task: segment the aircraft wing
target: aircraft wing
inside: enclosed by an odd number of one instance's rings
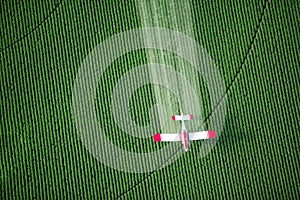
[[[199,132],[189,133],[189,140],[197,140],[208,139],[212,139],[216,137],[216,135],[215,131],[211,130],[207,131],[205,131]]]
[[[156,142],[160,142],[167,141],[172,142],[181,141],[180,139],[180,135],[177,133],[173,134],[155,134],[153,137],[154,141]]]

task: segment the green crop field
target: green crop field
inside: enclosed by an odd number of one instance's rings
[[[1,159],[0,172],[0,199],[300,199],[300,172],[299,167],[300,145],[300,108],[299,104],[300,88],[299,80],[300,70],[300,31],[299,1],[201,1],[167,0],[161,2],[157,0],[119,1],[51,1],[4,1],[0,3],[1,15],[0,124]],[[171,120],[171,116],[182,112],[195,114],[194,120],[185,122],[190,131],[216,129],[218,137],[214,140],[191,142],[187,153],[181,143],[154,143],[152,134],[177,132],[181,125]],[[184,58],[189,57],[199,62],[205,72],[199,72],[192,62]],[[113,151],[103,143],[105,137],[110,145],[114,145],[122,151]],[[143,157],[142,161],[126,157],[121,152]],[[196,48],[182,38],[189,38],[197,43],[203,50]],[[143,34],[121,38],[123,33],[134,34],[136,30]],[[77,110],[88,108],[86,116]],[[206,155],[200,156],[204,148],[210,149]],[[105,66],[101,66],[113,56],[112,62]],[[164,36],[164,31],[177,34]],[[153,36],[151,30],[159,30]],[[159,151],[158,157],[150,157]],[[88,66],[95,66],[95,72]],[[170,46],[164,46],[170,40]],[[218,70],[213,72],[212,66]]]

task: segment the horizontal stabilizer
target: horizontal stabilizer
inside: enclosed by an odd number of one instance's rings
[[[189,114],[191,115],[185,115],[181,116],[183,115],[178,115],[172,116],[172,120],[176,121],[179,120],[192,120],[193,119],[193,115]]]

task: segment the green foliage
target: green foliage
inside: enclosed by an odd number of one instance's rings
[[[190,151],[171,164],[160,170],[151,173],[135,174],[120,172],[105,166],[91,155],[78,137],[72,116],[72,86],[84,58],[99,44],[113,35],[128,30],[143,27],[141,14],[135,1],[109,1],[102,3],[95,1],[74,1],[52,2],[44,4],[28,1],[21,3],[5,1],[1,4],[1,25],[0,116],[1,160],[0,171],[1,187],[0,191],[1,199],[54,199],[58,198],[107,199],[125,198],[140,199],[181,198],[195,199],[199,198],[208,199],[262,199],[262,194],[267,199],[299,199],[299,193],[299,52],[299,2],[269,1],[252,2],[234,1],[231,6],[227,1],[189,1],[190,12],[185,14],[193,17],[192,30],[186,31],[182,17],[177,22],[169,16],[172,4],[178,16],[186,16],[179,10],[184,9],[183,1],[158,4],[157,10],[161,9],[161,16],[149,25],[159,25],[187,33],[206,49],[218,66],[228,91],[224,97],[228,106],[225,126],[217,144],[210,154],[202,159],[197,156],[202,142],[191,142]],[[155,50],[144,49],[128,53],[115,60],[104,73],[105,79],[100,79],[95,97],[97,113],[103,115],[97,119],[111,141],[127,151],[148,152],[157,150],[167,144],[155,144],[151,138],[145,139],[135,138],[123,132],[115,123],[111,115],[109,104],[113,87],[125,73],[137,66],[148,63],[147,53],[152,52],[158,62],[162,59],[158,56],[166,56],[165,61],[177,70],[179,62],[184,64],[186,73],[193,74],[189,64],[169,52],[161,55]],[[136,90],[130,101],[131,118],[138,124],[145,125],[149,122],[149,111],[156,102],[154,85],[148,84]],[[200,74],[195,74],[200,83],[198,89],[203,101],[203,116],[208,117],[214,105],[210,105],[208,90]],[[178,100],[170,94],[171,103],[178,107]]]

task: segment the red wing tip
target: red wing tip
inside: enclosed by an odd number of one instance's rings
[[[216,138],[216,132],[213,130],[209,130],[208,133],[208,137],[211,138]]]
[[[194,118],[192,114],[190,114],[190,120],[192,120]]]
[[[153,137],[154,141],[156,142],[160,142],[161,141],[161,137],[160,134],[155,134]]]
[[[175,116],[172,116],[172,120],[174,121],[175,120]]]

